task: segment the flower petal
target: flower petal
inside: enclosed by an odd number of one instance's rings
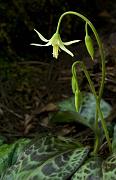
[[[48,43],[44,45],[40,44],[32,43],[29,45],[40,46],[50,46],[51,44],[49,41]]]
[[[63,44],[64,43],[60,44],[60,48],[67,53],[73,57],[74,56],[72,52],[67,49]]]
[[[74,43],[80,42],[82,40],[72,40],[74,41],[64,42],[62,43],[65,45],[70,45]]]
[[[34,30],[38,35],[42,41],[46,42],[50,41],[48,40],[41,35],[35,28]]]

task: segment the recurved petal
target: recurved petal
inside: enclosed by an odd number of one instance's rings
[[[49,41],[48,43],[44,45],[40,44],[32,43],[29,45],[40,46],[50,46],[51,44]]]
[[[62,43],[65,45],[69,45],[80,42],[82,40],[72,40],[74,41],[64,42]]]
[[[60,44],[60,48],[67,53],[73,57],[74,56],[72,52],[67,49],[63,44],[64,43]]]
[[[35,28],[34,30],[38,35],[42,41],[46,42],[50,41],[48,40],[41,35]]]

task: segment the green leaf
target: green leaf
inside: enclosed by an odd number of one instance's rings
[[[67,141],[63,141],[57,138],[51,137],[52,136],[48,136],[40,138],[38,140],[36,139],[35,143],[30,143],[19,158],[18,158],[17,162],[8,169],[3,177],[3,180],[21,180],[25,179],[48,180],[64,180],[69,178],[82,164],[87,156],[89,151],[89,147],[79,148],[78,148],[77,144],[72,143]]]
[[[69,180],[70,177],[73,180],[106,180],[115,179],[116,175],[116,153],[111,154],[107,159],[102,161],[101,157],[95,157],[88,156],[90,148],[88,147],[80,147],[73,139],[69,139],[53,137],[47,134],[42,134],[41,137],[37,137],[36,139],[31,141],[24,139],[19,140],[12,145],[6,145],[1,146],[0,151],[0,171],[3,172],[0,179],[3,180],[27,180],[25,179],[32,180]],[[6,164],[1,163],[5,162]],[[13,160],[14,155],[14,162]]]
[[[103,176],[103,180],[115,180],[116,178],[116,153],[114,153],[110,156],[103,162],[102,167]]]
[[[72,97],[71,97],[65,100],[58,102],[57,105],[58,106],[60,111],[69,111],[76,112],[74,100],[74,96]]]
[[[71,180],[100,180],[102,176],[102,172],[101,165],[102,163],[101,158],[97,157],[93,157],[89,159],[76,171],[76,173],[72,176]]]
[[[8,145],[9,144],[5,144],[1,146],[0,147],[0,176],[2,172],[3,174],[3,170],[4,171],[9,167],[10,167],[12,161],[12,157],[15,149],[15,145],[14,144]]]
[[[112,180],[110,179],[115,180],[116,178],[116,153],[115,153],[111,155],[105,160],[103,162],[102,159],[99,157],[93,157],[89,159],[78,169],[74,175],[73,175],[71,180],[93,180],[91,179],[96,180]]]
[[[77,122],[87,126],[87,127],[92,128],[92,126],[87,122],[89,121],[85,121],[87,120],[81,116],[78,112],[75,112],[71,111],[73,112],[69,111],[58,111],[58,112],[54,114],[50,120],[50,122],[55,123],[66,123]]]
[[[94,94],[88,93],[83,93],[82,96],[82,101],[81,106],[78,114],[77,111],[76,113],[74,101],[74,97],[68,98],[68,99],[58,103],[59,112],[54,115],[51,119],[51,122],[78,122],[83,124],[89,127],[93,130],[94,130],[95,121],[96,105],[95,99],[93,95]],[[111,111],[111,106],[106,102],[102,99],[101,102],[101,109],[103,113],[105,119],[110,113]]]
[[[20,139],[15,142],[15,150],[13,154],[12,161],[12,165],[15,164],[15,163],[23,151],[27,145],[28,144],[29,144],[31,140],[29,139],[25,139],[27,138],[23,139]]]
[[[30,140],[28,139],[20,139],[18,140],[14,143],[9,145],[7,144],[3,144],[0,148],[0,176],[2,173],[2,176],[7,168],[8,168],[15,163],[18,158],[23,151],[25,146],[26,146],[27,142],[28,144]]]

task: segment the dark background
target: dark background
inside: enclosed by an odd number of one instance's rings
[[[0,3],[0,49],[1,49],[0,53],[0,57],[8,58],[10,61],[14,61],[16,59],[22,60],[25,58],[29,60],[33,57],[42,57],[45,55],[48,57],[52,57],[48,53],[49,50],[46,47],[46,54],[44,48],[39,49],[28,45],[32,42],[41,42],[33,30],[34,28],[41,32],[45,37],[49,39],[53,34],[55,32],[58,20],[61,14],[67,11],[71,10],[79,12],[88,17],[98,29],[106,27],[106,32],[110,30],[110,34],[115,29],[110,26],[114,26],[113,21],[116,17],[115,9],[116,5],[115,1],[111,0],[104,0],[106,1],[100,0],[73,0],[75,1],[67,0],[68,1],[63,0],[57,1],[59,0],[24,0],[26,1],[20,0],[11,0],[9,1],[5,0],[1,0]],[[64,39],[74,39],[83,38],[84,28],[83,24],[77,17],[67,16],[64,20],[62,24],[61,32],[63,35]],[[109,20],[112,18],[112,21]]]

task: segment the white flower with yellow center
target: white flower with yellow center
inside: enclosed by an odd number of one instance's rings
[[[54,34],[50,40],[48,40],[41,35],[36,29],[34,29],[35,31],[38,35],[42,41],[46,42],[46,43],[45,45],[32,43],[31,45],[38,46],[48,46],[52,45],[53,47],[53,57],[57,59],[58,58],[58,54],[60,50],[61,49],[73,57],[74,56],[73,53],[68,50],[65,46],[65,45],[67,46],[72,44],[75,43],[79,42],[81,40],[75,40],[67,42],[63,42],[61,39],[60,34],[57,32]]]

